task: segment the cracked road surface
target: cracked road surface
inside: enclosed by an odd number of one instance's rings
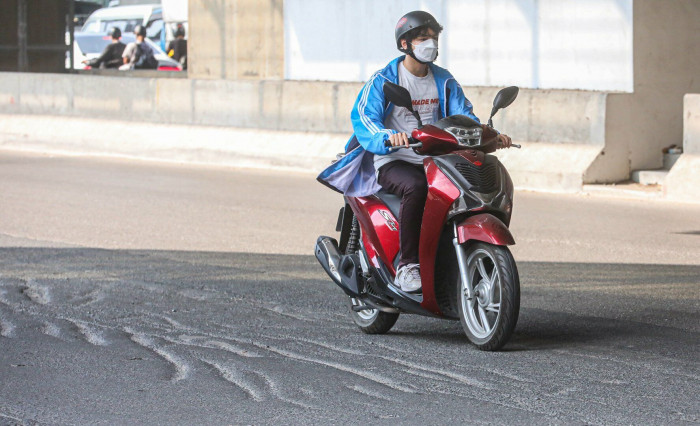
[[[417,423],[680,424],[700,422],[700,343],[700,241],[699,207],[581,197],[518,193],[513,230],[520,245],[513,248],[521,276],[522,304],[517,331],[503,352],[480,353],[468,343],[458,322],[403,315],[388,335],[364,336],[348,318],[345,297],[329,283],[310,252],[317,233],[332,234],[338,199],[307,176],[76,158],[56,158],[0,152],[0,424],[110,424],[119,423],[234,424]],[[589,249],[602,234],[609,237],[599,250]],[[564,228],[566,222],[575,224],[573,232]],[[543,228],[552,231],[538,241]]]

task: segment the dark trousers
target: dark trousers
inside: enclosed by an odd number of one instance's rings
[[[400,240],[401,255],[399,267],[412,263],[419,263],[419,241],[423,213],[428,190],[426,176],[422,165],[417,165],[398,160],[386,164],[379,169],[378,176],[378,182],[385,190],[402,198],[399,214]]]

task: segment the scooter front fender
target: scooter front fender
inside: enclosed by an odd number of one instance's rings
[[[486,213],[468,217],[468,218],[457,224],[457,232],[458,242],[461,244],[469,240],[476,240],[496,245],[514,245],[515,241],[509,229],[501,220],[490,214]]]

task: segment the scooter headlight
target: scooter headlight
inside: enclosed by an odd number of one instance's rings
[[[475,147],[481,144],[482,131],[481,127],[448,127],[444,129],[455,137],[460,145],[468,147]]]

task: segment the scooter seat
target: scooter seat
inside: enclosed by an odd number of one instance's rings
[[[398,220],[399,216],[399,212],[401,203],[401,197],[390,193],[382,189],[375,194],[389,209],[393,216]]]

